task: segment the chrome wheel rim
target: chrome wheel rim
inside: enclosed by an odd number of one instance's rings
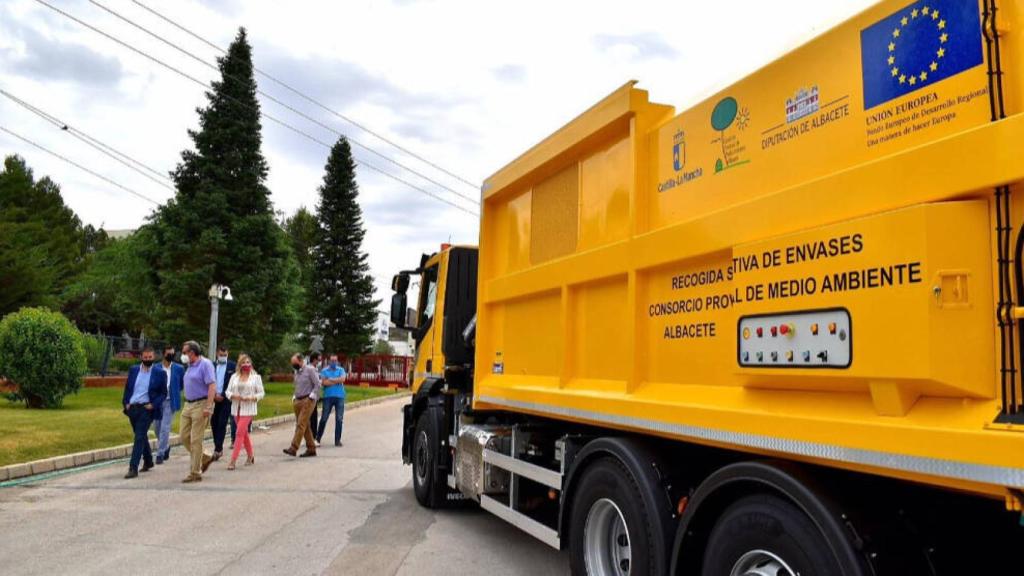
[[[799,576],[798,572],[793,571],[785,561],[773,553],[763,550],[753,550],[742,555],[736,562],[730,572],[730,576]]]
[[[628,576],[631,570],[631,550],[628,529],[620,509],[611,499],[603,498],[593,503],[587,516],[584,531],[584,556],[587,574],[591,576]]]
[[[427,453],[428,439],[425,431],[421,431],[417,438],[416,447],[415,473],[419,484],[425,485],[427,477]]]

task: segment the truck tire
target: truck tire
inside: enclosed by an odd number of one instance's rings
[[[414,492],[419,503],[423,506],[429,508],[438,508],[443,501],[447,486],[437,478],[436,465],[438,452],[440,448],[439,426],[433,410],[427,409],[422,412],[418,418],[414,434],[412,446],[412,471]]]
[[[658,576],[655,559],[657,552],[655,528],[644,508],[642,496],[635,480],[623,464],[614,458],[603,458],[586,467],[573,497],[570,525],[570,550],[572,574],[577,575],[600,576]]]
[[[825,536],[809,517],[788,501],[770,494],[756,494],[741,498],[729,506],[718,519],[710,535],[704,555],[702,576],[754,576],[764,574],[783,576],[827,576],[844,573]]]

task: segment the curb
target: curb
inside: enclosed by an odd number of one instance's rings
[[[98,449],[0,467],[0,483],[32,476],[76,468],[102,462],[130,457],[133,444],[125,444],[117,446]],[[411,395],[407,390],[393,394],[345,404],[346,411],[374,405],[399,399]],[[252,422],[254,425],[271,427],[294,422],[295,418],[294,414],[286,414]],[[170,446],[181,446],[179,434],[172,434],[170,438]],[[154,451],[157,447],[157,439],[150,439],[150,445]],[[204,437],[204,441],[212,439],[212,433],[207,431]]]

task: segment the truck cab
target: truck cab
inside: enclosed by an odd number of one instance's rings
[[[416,270],[403,271],[394,276],[392,285],[391,320],[396,326],[412,331],[415,343],[415,359],[411,385],[413,393],[418,393],[422,386],[442,381],[447,377],[461,380],[470,376],[473,359],[472,338],[463,334],[471,325],[476,312],[478,249],[474,246],[452,246],[445,244],[438,253],[422,256],[420,265]]]

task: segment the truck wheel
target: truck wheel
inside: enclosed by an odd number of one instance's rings
[[[712,530],[705,550],[702,574],[706,576],[760,576],[769,574],[773,576],[828,576],[845,573],[833,554],[827,539],[809,517],[789,502],[770,494],[759,494],[745,497],[730,505],[720,517]]]
[[[440,485],[435,475],[437,453],[439,446],[439,436],[437,420],[429,409],[423,412],[418,418],[413,440],[412,453],[413,485],[415,494],[418,501],[423,507],[434,508],[439,506],[446,486]]]
[[[589,466],[584,472],[572,501],[570,532],[570,555],[573,574],[596,576],[654,575],[655,542],[654,527],[643,507],[643,499],[635,480],[617,459],[604,458]]]

